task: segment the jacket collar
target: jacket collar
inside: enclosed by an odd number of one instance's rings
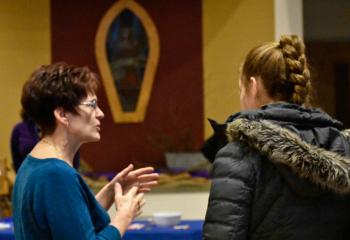
[[[300,137],[288,130],[267,120],[254,120],[242,118],[238,118],[232,122],[227,124],[227,136],[229,141],[243,141],[262,154],[267,156],[272,162],[285,165],[291,168],[295,173],[301,177],[319,185],[324,188],[339,193],[350,193],[350,159],[333,152],[309,144],[300,139]],[[350,129],[342,132],[345,138],[350,139]]]
[[[338,129],[342,129],[344,124],[334,119],[324,112],[319,109],[315,108],[308,109],[296,104],[293,104],[285,102],[277,102],[262,106],[260,109],[254,110],[243,111],[235,114],[229,117],[226,122],[231,122],[238,118],[244,118],[252,120],[260,120],[258,119],[270,120],[271,122],[275,122],[281,125],[287,124],[287,125],[291,124],[295,126],[301,125],[305,127],[305,126],[318,127],[324,127],[329,126],[334,127]]]

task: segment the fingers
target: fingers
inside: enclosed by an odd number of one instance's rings
[[[120,199],[123,195],[123,191],[121,186],[117,181],[114,185],[115,195],[117,199]]]
[[[140,188],[138,192],[139,193],[146,193],[151,191],[151,188]]]
[[[141,208],[142,209],[146,202],[146,200],[144,198],[140,200],[139,204],[139,208]]]
[[[129,164],[129,165],[120,172],[119,171],[118,177],[124,177],[133,170],[134,167],[133,164]]]
[[[126,187],[128,190],[132,185],[137,184],[143,187],[150,188],[156,185],[157,185],[157,181],[159,178],[159,174],[157,173],[153,173],[154,168],[150,167],[146,167],[140,169],[134,170],[126,173],[125,177],[120,177],[120,180],[124,178],[123,187]],[[125,172],[123,172],[124,176]],[[117,175],[120,176],[120,174]]]
[[[144,174],[137,177],[137,179],[141,182],[154,181],[159,179],[159,174],[157,173],[152,173],[150,174]]]
[[[133,164],[129,164],[129,165],[116,175],[113,178],[110,182],[112,183],[116,183],[115,182],[123,180],[133,169],[134,168]]]
[[[137,185],[132,185],[128,191],[125,191],[122,187],[119,182],[116,182],[114,186],[115,192],[115,205],[117,210],[118,210],[117,214],[122,217],[125,216],[129,219],[132,219],[142,214],[142,209],[145,204],[144,193],[140,193],[139,190],[139,186]],[[124,194],[123,195],[123,190],[124,190]]]
[[[150,191],[150,189],[158,184],[159,175],[157,173],[153,173],[153,174],[144,175],[139,177],[138,180],[140,183],[140,189],[139,191],[145,192]]]
[[[139,186],[138,185],[134,185],[130,187],[125,195],[129,195],[127,196],[132,197],[134,198],[136,196],[139,189]]]
[[[141,193],[139,192],[147,193],[145,192],[150,192],[152,188],[158,184],[158,182],[156,181],[151,181],[153,182],[144,183],[140,184],[138,192]]]
[[[154,172],[154,168],[152,167],[143,167],[145,168],[140,168],[133,171],[131,172],[134,174],[136,175],[134,176],[139,176],[145,174],[151,173]]]
[[[145,204],[144,193],[138,193],[136,197],[135,196],[135,200],[137,204],[136,213],[135,215],[138,216],[142,213],[142,209]]]
[[[142,202],[143,200],[144,202],[144,193],[138,193],[135,198],[135,201],[138,203]]]
[[[158,184],[158,181],[148,181],[150,182],[141,183],[139,184],[140,188],[146,187],[144,188],[150,188]]]

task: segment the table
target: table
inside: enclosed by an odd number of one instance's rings
[[[10,224],[12,226],[9,228],[0,228],[0,240],[15,240],[13,228],[13,223],[12,218],[5,218],[0,220],[0,223]]]
[[[202,230],[203,220],[185,220],[180,223],[175,227],[185,228],[189,229],[176,229],[173,227],[158,227],[153,224],[149,221],[135,221],[132,223],[136,223],[144,226],[140,229],[128,230],[125,234],[123,238],[125,240],[201,240],[202,236]],[[12,218],[0,219],[0,223],[11,223],[11,228],[4,229],[0,229],[0,240],[15,240],[14,236]]]
[[[174,227],[160,227],[156,226],[149,221],[136,221],[132,222],[144,225],[144,227],[140,229],[136,230],[128,230],[125,234],[123,239],[126,240],[202,240],[202,232],[203,220],[184,220]],[[189,228],[187,229],[181,229],[182,228]],[[179,227],[180,229],[175,229]]]

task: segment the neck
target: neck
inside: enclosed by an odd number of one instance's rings
[[[53,155],[57,158],[62,160],[66,162],[71,166],[73,166],[73,161],[74,157],[80,146],[80,145],[69,139],[65,137],[55,134],[48,136],[44,136],[41,141],[42,144],[47,146],[46,151],[47,149],[47,153]]]
[[[262,93],[257,96],[258,100],[257,100],[259,104],[259,107],[269,104],[276,102],[276,101],[269,96],[266,92],[264,92]]]

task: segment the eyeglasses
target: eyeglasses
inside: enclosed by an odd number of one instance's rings
[[[87,106],[95,110],[98,106],[97,99],[92,99],[92,100],[85,102],[79,104],[82,105]]]

